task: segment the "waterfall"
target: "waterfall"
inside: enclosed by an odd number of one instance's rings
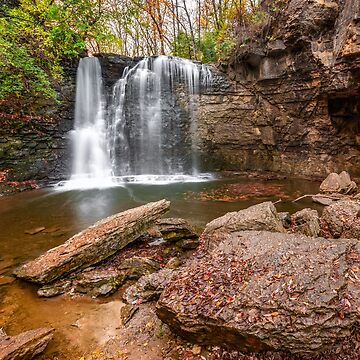
[[[71,135],[74,156],[71,180],[62,185],[68,189],[112,186],[125,181],[198,181],[202,179],[199,173],[197,122],[197,113],[200,90],[208,87],[212,81],[209,67],[180,58],[163,56],[144,58],[133,67],[125,69],[121,77],[114,86],[108,100],[108,104],[105,104],[100,63],[96,57],[80,59],[77,76],[75,115],[75,127]]]
[[[134,67],[125,71],[122,77],[114,87],[112,112],[110,118],[110,125],[112,142],[110,150],[113,162],[113,171],[116,176],[143,175],[167,176],[184,174],[189,175],[198,175],[197,111],[200,89],[208,87],[211,82],[211,73],[208,67],[194,63],[189,60],[173,57],[160,56],[152,58],[144,58]]]
[[[75,124],[74,129],[71,134],[71,140],[73,147],[73,155],[72,175],[68,185],[75,188],[94,187],[103,187],[109,185],[112,173],[110,163],[109,153],[107,147],[107,142],[105,118],[105,103],[103,95],[103,89],[101,67],[98,59],[94,57],[80,59],[77,73],[76,86],[75,115]]]

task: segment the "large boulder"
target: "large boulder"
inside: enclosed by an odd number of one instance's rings
[[[347,238],[353,238],[360,239],[360,200],[343,200],[335,203],[325,208],[322,214],[321,221],[322,232],[329,237],[340,238],[338,237]]]
[[[75,235],[63,244],[55,248],[51,249],[36,259],[25,264],[15,271],[15,275],[20,278],[37,283],[43,284],[47,284],[72,272],[86,268],[107,258],[135,240],[154,224],[155,221],[169,209],[170,202],[165,200],[151,203],[119,213],[99,221],[90,227]]]
[[[207,242],[208,246],[214,246],[222,238],[224,234],[245,230],[261,230],[277,232],[284,232],[286,231],[274,205],[272,202],[264,202],[236,212],[230,212],[221,217],[215,219],[206,225],[203,235]]]
[[[291,227],[292,231],[315,237],[319,235],[320,230],[320,226],[318,214],[317,210],[314,210],[309,208],[305,208],[295,213],[291,216]]]
[[[0,360],[29,360],[33,358],[37,355],[44,351],[44,350],[52,338],[53,337],[54,329],[48,328],[40,328],[36,329],[30,330],[15,336],[7,336],[3,334],[0,335]]]
[[[275,233],[262,231],[246,231],[229,234],[215,249],[204,253],[175,275],[164,290],[157,304],[157,313],[161,320],[169,325],[172,330],[191,341],[201,344],[211,344],[233,348],[243,351],[262,351],[267,349],[287,351],[297,354],[312,356],[345,339],[350,335],[353,327],[359,322],[360,292],[358,273],[360,258],[360,243],[353,239],[341,239],[336,241],[328,239],[308,237],[304,235]]]
[[[320,185],[320,191],[324,193],[334,193],[351,194],[357,190],[357,186],[355,182],[351,180],[350,175],[346,171],[342,171],[340,174],[334,173],[330,173],[326,178]]]

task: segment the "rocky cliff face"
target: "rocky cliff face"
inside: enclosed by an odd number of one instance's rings
[[[1,181],[20,182],[31,180],[42,181],[46,183],[66,179],[70,176],[72,158],[70,140],[70,132],[73,128],[74,118],[76,82],[76,73],[78,61],[66,63],[64,70],[65,74],[62,84],[57,87],[59,98],[59,104],[49,103],[37,104],[36,116],[24,115],[14,111],[6,106],[0,105],[0,193],[1,191]],[[99,57],[103,71],[104,85],[107,93],[111,93],[110,88],[121,75],[125,67],[132,64],[133,60],[122,56],[110,54],[104,55],[99,53]],[[5,192],[11,191],[6,185]]]
[[[267,39],[263,44],[246,48],[224,69],[229,79],[229,88],[225,89],[224,84],[203,95],[199,121],[199,126],[205,164],[210,169],[235,170],[271,170],[297,175],[313,176],[346,169],[356,175],[360,174],[359,146],[360,142],[360,26],[360,3],[355,0],[290,0],[284,12],[271,25]]]
[[[323,176],[327,173],[348,170],[351,174],[360,176],[360,5],[358,0],[290,0],[285,10],[271,23],[265,41],[242,47],[214,78],[212,88],[201,94],[198,115],[199,148],[205,170],[268,170],[300,176]],[[61,105],[44,105],[35,117],[16,116],[8,109],[0,108],[0,180],[6,174],[8,180],[21,181],[33,179],[48,181],[68,178],[71,166],[71,150],[69,142],[69,132],[73,127],[76,70],[77,62],[67,65],[65,81],[59,90]],[[111,54],[99,54],[106,92],[110,97],[112,86],[120,78],[125,66],[132,66],[139,60]],[[167,109],[164,118],[175,119],[186,118],[186,105]],[[180,92],[176,96],[180,105],[182,101]],[[175,103],[170,99],[169,104]]]

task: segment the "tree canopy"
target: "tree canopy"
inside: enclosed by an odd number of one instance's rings
[[[204,62],[215,62],[220,59],[226,59],[231,52],[239,36],[249,24],[262,22],[266,13],[263,7],[276,6],[279,0],[130,0],[6,0],[0,7],[0,101],[10,98],[15,98],[40,96],[46,98],[55,98],[56,94],[52,85],[62,77],[62,62],[83,53],[113,52],[129,56],[174,55]]]

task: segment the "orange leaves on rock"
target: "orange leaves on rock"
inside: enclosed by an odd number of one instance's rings
[[[278,184],[271,184],[263,182],[255,182],[251,183],[241,183],[227,184],[217,189],[196,193],[190,192],[187,194],[187,198],[195,199],[201,201],[210,201],[233,202],[241,201],[253,198],[254,197],[278,197],[282,199],[289,198],[289,197],[283,190],[283,186]]]

